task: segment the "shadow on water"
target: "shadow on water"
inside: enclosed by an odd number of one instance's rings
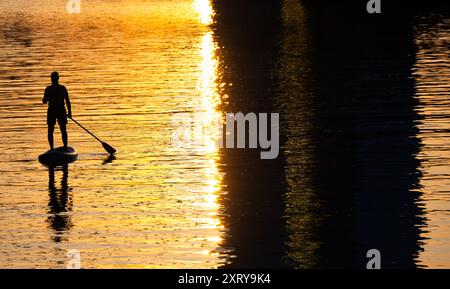
[[[112,154],[111,153],[108,157],[103,160],[102,165],[106,165],[112,163],[115,159],[116,161],[116,156]]]
[[[411,74],[415,53],[411,15],[392,6],[392,10],[376,18],[368,18],[363,9],[331,2],[320,6],[307,2],[303,5],[285,1],[303,13],[303,20],[285,16],[285,24],[290,33],[284,33],[280,71],[280,89],[279,108],[286,108],[282,128],[286,128],[287,140],[285,148],[287,188],[287,221],[290,249],[288,253],[298,267],[351,267],[364,268],[367,262],[366,252],[373,247],[381,252],[383,268],[398,267],[415,267],[415,261],[421,249],[420,236],[421,228],[425,225],[422,211],[417,204],[419,194],[414,192],[418,187],[419,174],[418,169],[419,163],[415,157],[420,147],[414,122],[418,117],[415,112],[414,85]]]
[[[230,237],[225,239],[222,246],[233,248],[234,259],[226,267],[248,268],[281,267],[285,266],[284,255],[286,234],[282,219],[284,210],[282,196],[285,189],[279,184],[283,174],[282,159],[268,160],[260,160],[259,150],[233,149],[222,149],[221,154],[221,161],[224,165],[225,175],[223,181],[227,189],[227,194],[222,202],[224,209],[224,222]],[[215,1],[215,7],[217,24],[213,27],[219,47],[224,48],[219,50],[220,67],[222,82],[229,84],[222,93],[229,95],[228,102],[220,109],[224,112],[271,112],[273,108],[275,89],[273,75],[276,65],[277,43],[280,28],[278,18],[280,7],[278,1],[261,1],[257,2],[249,1]]]
[[[48,167],[49,177],[49,204],[48,202],[49,214],[48,220],[49,226],[55,231],[51,239],[55,242],[65,241],[63,236],[73,225],[71,221],[70,213],[73,205],[68,182],[68,164],[61,167]],[[62,172],[62,175],[60,185],[59,189],[55,183],[55,172]]]
[[[365,268],[367,261],[366,252],[373,248],[380,250],[383,268],[417,267],[417,259],[422,243],[420,235],[426,225],[423,208],[419,204],[419,162],[416,157],[421,146],[414,123],[419,117],[415,111],[414,86],[411,70],[415,60],[413,23],[418,7],[387,4],[382,15],[369,15],[360,1],[341,2],[307,1],[216,1],[214,5],[217,13],[214,29],[222,63],[222,82],[233,84],[222,91],[228,98],[222,109],[227,112],[279,112],[281,118],[280,129],[282,148],[279,159],[273,160],[259,160],[259,154],[250,150],[223,150],[220,157],[226,174],[223,181],[229,192],[224,200],[224,222],[230,233],[222,245],[234,249],[235,258],[226,266],[235,268],[256,267],[281,267],[318,268],[341,267]]]

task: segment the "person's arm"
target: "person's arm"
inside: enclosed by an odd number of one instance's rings
[[[48,94],[47,89],[46,87],[44,94],[44,96],[42,100],[43,104],[46,104],[48,101]]]
[[[72,118],[71,104],[70,101],[67,89],[65,87],[64,89],[64,96],[66,104],[68,111],[68,118]]]

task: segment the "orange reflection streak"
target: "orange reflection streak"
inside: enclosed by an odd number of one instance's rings
[[[213,21],[214,11],[211,4],[210,0],[194,0],[194,1],[193,5],[195,9],[199,14],[201,23],[207,25],[212,24]]]
[[[219,207],[218,200],[218,195],[222,178],[218,169],[217,162],[219,158],[216,143],[219,131],[219,123],[221,115],[217,110],[220,100],[217,81],[218,77],[218,61],[216,55],[216,45],[214,41],[212,32],[207,32],[202,38],[200,47],[202,59],[200,66],[200,74],[197,88],[200,93],[195,105],[196,122],[200,121],[202,124],[196,123],[196,138],[201,137],[201,146],[197,148],[203,153],[207,154],[208,158],[208,164],[203,172],[205,176],[205,185],[203,189],[205,193],[202,203],[197,205],[207,208],[210,211],[209,216],[202,218],[203,228],[212,229],[216,230],[217,234],[207,238],[213,248],[211,251],[202,251],[202,254],[210,253],[216,249],[220,244],[222,237],[219,230],[223,228],[217,215]]]
[[[217,110],[220,100],[218,92],[217,77],[218,63],[215,52],[216,50],[216,46],[211,32],[207,32],[202,39],[201,48],[202,62],[200,66],[201,73],[198,88],[200,95],[195,106],[195,113],[198,115],[196,120],[202,123],[196,123],[196,139],[201,139],[201,143],[203,147],[204,152],[212,153],[217,152],[216,143],[219,136],[219,131],[220,127],[219,123],[221,115]]]
[[[450,104],[449,86],[450,80],[450,55],[447,45],[450,35],[450,26],[443,23],[422,25],[417,29],[416,44],[418,49],[416,54],[417,60],[413,72],[416,84],[416,94],[419,104],[416,109],[421,118],[417,125],[419,129],[418,137],[422,145],[421,150],[417,157],[421,163],[420,169],[422,174],[420,181],[420,186],[423,193],[422,198],[427,214],[428,231],[421,234],[425,239],[422,252],[419,257],[420,264],[432,268],[448,268],[450,264],[450,252],[449,241],[450,237],[449,204],[450,173],[448,167],[450,160],[450,154],[448,149],[450,145],[450,124],[448,116],[448,108]]]

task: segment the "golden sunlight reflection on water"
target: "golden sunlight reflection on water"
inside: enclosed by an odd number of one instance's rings
[[[420,168],[422,175],[420,179],[421,192],[423,190],[422,202],[428,213],[427,223],[427,230],[423,234],[424,242],[423,251],[419,257],[419,261],[422,266],[437,268],[447,268],[450,263],[449,236],[450,226],[448,204],[450,200],[450,173],[448,167],[450,160],[449,148],[450,144],[450,125],[448,112],[450,84],[450,69],[448,43],[450,39],[450,20],[438,16],[420,19],[420,23],[416,28],[417,61],[413,70],[416,86],[416,97],[420,104],[415,108],[422,119],[416,123],[419,130],[418,137],[421,141],[422,147],[417,157],[421,162]]]
[[[78,249],[81,253],[81,267],[86,268],[144,268],[215,268],[226,262],[228,253],[220,247],[225,229],[221,222],[220,196],[225,193],[222,188],[218,152],[214,144],[220,98],[218,91],[219,76],[214,38],[208,24],[212,22],[213,12],[210,1],[89,1],[83,2],[82,13],[70,15],[64,11],[66,1],[20,1],[3,1],[0,5],[0,61],[1,65],[0,88],[0,139],[0,148],[5,154],[0,163],[0,267],[65,267],[68,249]],[[74,117],[119,150],[116,159],[108,159],[99,144],[73,124],[69,124],[69,143],[79,150],[79,161],[69,165],[68,170],[58,169],[53,173],[37,162],[37,156],[47,149],[45,116],[46,108],[40,102],[52,70],[60,71],[62,84],[68,88],[72,103]],[[198,109],[208,117],[203,118],[207,142],[196,150],[178,149],[171,145],[171,117],[178,112],[194,112]],[[60,144],[60,136],[56,129],[55,143]]]

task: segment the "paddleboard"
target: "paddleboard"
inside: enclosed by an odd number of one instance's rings
[[[73,148],[71,147],[67,147],[67,149],[63,147],[59,147],[52,150],[50,150],[39,156],[39,161],[44,164],[51,165],[60,165],[69,163],[74,161],[77,159],[78,155],[77,151]]]

